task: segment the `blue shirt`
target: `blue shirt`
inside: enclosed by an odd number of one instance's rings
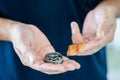
[[[52,0],[0,0],[0,16],[3,17],[17,21],[23,22],[24,23],[33,24],[37,26],[48,38],[56,50],[66,56],[66,53],[68,45],[72,43],[71,39],[71,35],[70,26],[71,21],[77,21],[79,25],[81,30],[82,30],[83,23],[86,15],[89,11],[96,7],[100,2],[100,0]],[[52,75],[48,75],[32,69],[21,64],[20,60],[16,54],[13,48],[12,43],[4,41],[0,41],[0,80],[55,80],[53,79],[60,80],[106,80],[107,68],[106,63],[106,59],[105,48],[102,49],[95,54],[90,56],[80,57],[81,56],[68,57],[75,60],[81,64],[81,69],[64,73],[62,74]]]

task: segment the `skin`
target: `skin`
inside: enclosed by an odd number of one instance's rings
[[[3,36],[2,40],[7,40],[11,42],[12,42],[14,48],[21,61],[23,64],[24,65],[36,70],[40,71],[47,74],[57,74],[62,73],[68,71],[72,71],[76,69],[79,69],[80,67],[80,66],[76,61],[68,59],[68,58],[63,56],[63,63],[61,64],[54,64],[45,62],[45,58],[44,60],[46,54],[50,52],[55,52],[55,50],[51,44],[50,43],[46,36],[35,26],[33,25],[25,24],[18,22],[13,21],[4,19],[0,19],[0,20],[2,24],[2,26],[7,27],[7,29],[3,29],[3,31],[1,28],[1,31],[5,32],[4,37]],[[9,25],[7,25],[3,23],[7,23]],[[9,37],[5,37],[7,36],[9,35]],[[4,31],[7,30],[9,31]]]
[[[112,41],[113,41],[116,27],[116,16],[119,16],[117,10],[118,12],[119,7],[118,2],[120,5],[120,0],[115,0],[117,1],[116,3],[112,0],[106,0],[100,3],[102,4],[99,5],[94,9],[89,12],[86,17],[84,22],[83,29],[83,33],[80,33],[80,30],[78,24],[76,22],[72,22],[71,25],[72,36],[72,40],[74,44],[81,43],[83,40],[85,43],[85,48],[80,51],[77,55],[82,56],[92,55],[93,54],[98,51],[106,45]]]
[[[61,64],[56,64],[46,63],[44,60],[45,55],[50,52],[55,52],[55,50],[47,38],[42,31],[37,28],[36,26],[10,20],[6,19],[0,18],[0,40],[3,40],[12,42],[14,48],[21,61],[24,65],[29,67],[47,74],[57,74],[62,73],[67,71],[71,71],[80,68],[80,64],[73,60],[71,60],[65,57],[63,57],[63,63]],[[72,22],[71,24],[72,36],[73,43],[78,43],[83,41],[84,39],[85,41],[85,47],[83,51],[79,52],[79,55],[90,55],[94,53],[104,46],[108,43],[112,41],[113,39],[116,26],[115,16],[119,16],[119,12],[117,12],[118,10],[120,1],[119,0],[113,1],[115,0],[106,0],[100,3],[95,9],[90,11],[87,16],[84,23],[83,29],[83,33],[81,34],[77,23],[76,22]]]

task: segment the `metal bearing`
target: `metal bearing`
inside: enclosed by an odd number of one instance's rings
[[[57,64],[61,64],[63,62],[62,58],[62,54],[57,52],[52,52],[54,53],[49,53],[45,55],[45,61],[50,63]]]

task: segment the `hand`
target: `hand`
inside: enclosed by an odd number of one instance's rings
[[[80,33],[79,27],[77,23],[76,22],[72,22],[71,25],[72,33],[72,37],[73,43],[79,43],[83,41],[84,39],[85,44],[85,48],[77,54],[80,55],[91,55],[98,51],[99,50],[114,39],[114,35],[116,27],[116,21],[115,16],[112,11],[111,11],[108,9],[100,8],[96,8],[96,9],[91,11],[88,13],[84,22],[83,29],[83,34]]]
[[[14,48],[22,63],[26,66],[28,66],[34,69],[42,72],[48,74],[55,74],[62,73],[68,71],[74,70],[75,69],[79,69],[80,67],[80,65],[76,62],[73,60],[71,60],[65,57],[63,57],[63,63],[61,64],[57,64],[47,63],[43,60],[46,60],[44,59],[46,54],[50,52],[55,52],[54,48],[52,46],[47,38],[36,26],[19,23],[15,23],[17,24],[11,26],[13,27],[10,32],[10,37],[13,44]]]

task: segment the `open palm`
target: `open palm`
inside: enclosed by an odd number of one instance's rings
[[[40,71],[44,73],[51,74],[55,74],[62,73],[68,71],[74,70],[75,69],[79,69],[80,67],[80,65],[76,62],[65,57],[63,57],[63,63],[61,64],[54,64],[45,62],[45,58],[44,60],[46,54],[50,52],[55,52],[55,50],[51,44],[50,43],[46,36],[35,26],[31,25],[23,24],[20,23],[20,24],[13,25],[15,26],[12,30],[10,36],[11,34],[11,40],[13,44],[15,50],[20,59],[23,64],[32,68],[36,70]]]
[[[85,42],[85,48],[81,51],[80,51],[78,55],[90,55],[98,51],[99,50],[114,39],[114,35],[116,27],[116,22],[114,14],[113,14],[108,10],[100,8],[100,9],[91,10],[87,15],[84,22],[83,28],[83,32],[81,35],[78,24],[74,22],[73,22],[71,26],[72,26],[72,31],[75,33],[72,33],[72,37],[73,43],[76,43],[73,41],[78,41],[76,42],[79,43],[84,40]],[[74,27],[74,31],[73,29]],[[77,35],[74,35],[75,34]]]

